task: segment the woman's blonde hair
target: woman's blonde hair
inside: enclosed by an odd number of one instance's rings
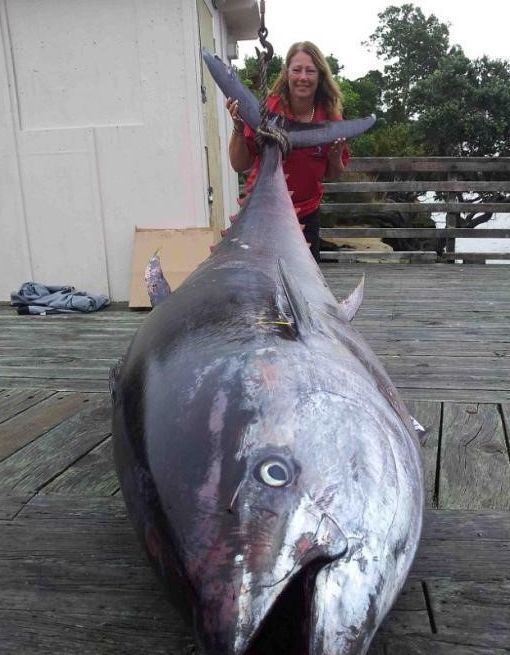
[[[318,85],[315,96],[315,102],[320,103],[324,106],[328,119],[333,119],[338,117],[342,112],[342,96],[337,84],[334,79],[326,59],[318,47],[311,42],[307,41],[295,43],[291,46],[286,56],[285,63],[281,70],[270,91],[271,95],[279,95],[283,104],[286,109],[290,109],[290,97],[288,81],[288,71],[292,58],[299,52],[303,52],[310,56],[319,73],[319,78]]]

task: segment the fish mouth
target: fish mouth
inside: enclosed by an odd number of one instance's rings
[[[277,598],[269,611],[262,621],[245,649],[239,651],[236,655],[265,655],[278,652],[279,655],[309,655],[312,614],[312,604],[316,579],[320,570],[332,562],[332,558],[324,558],[314,560],[299,570],[289,581]]]
[[[291,536],[281,544],[276,558],[272,555],[269,561],[262,556],[262,560],[256,562],[256,552],[249,554],[245,564],[235,568],[232,575],[213,576],[207,586],[211,593],[205,595],[198,607],[196,627],[204,652],[210,655],[265,655],[274,651],[281,655],[310,655],[315,636],[315,609],[319,574],[326,573],[338,561],[342,561],[348,552],[349,544],[347,537],[328,514],[314,517],[314,531],[303,531],[303,521],[309,519],[308,512],[296,511],[287,529]],[[293,525],[300,530],[293,532]]]

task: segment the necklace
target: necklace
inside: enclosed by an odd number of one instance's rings
[[[295,120],[297,120],[304,123],[311,123],[313,120],[315,113],[315,107],[313,104],[309,117],[307,117],[299,118],[297,114],[295,112],[294,114]]]
[[[297,114],[290,106],[290,111],[292,112],[294,116],[294,120],[298,121],[301,123],[311,123],[313,120],[314,115],[315,117],[315,105],[312,105],[312,111],[311,111],[309,116],[303,117],[302,118],[300,114]]]

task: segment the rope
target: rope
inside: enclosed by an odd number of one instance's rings
[[[266,52],[262,52],[257,49],[260,77],[260,86],[262,93],[259,105],[259,111],[261,120],[259,130],[266,131],[267,127],[269,113],[268,106],[268,98],[269,94],[268,83],[268,66],[269,60]]]
[[[257,147],[260,148],[268,141],[272,141],[276,142],[282,153],[282,157],[285,159],[291,151],[291,145],[288,134],[283,128],[274,126],[267,126],[264,128],[260,126],[256,129],[255,140]]]

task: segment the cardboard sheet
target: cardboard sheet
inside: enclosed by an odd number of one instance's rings
[[[129,301],[129,308],[150,308],[150,301],[145,285],[144,274],[145,268],[152,255],[159,250],[159,254],[163,272],[172,290],[176,289],[200,263],[210,255],[210,247],[214,242],[213,230],[208,228],[164,229],[149,229],[136,227],[133,252]]]

